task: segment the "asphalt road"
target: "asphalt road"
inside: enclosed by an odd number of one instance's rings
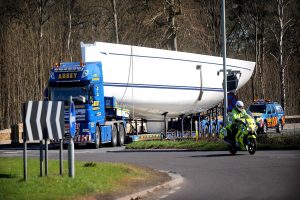
[[[103,148],[98,150],[92,149],[75,149],[75,160],[97,161],[122,162],[131,163],[143,166],[147,166],[158,170],[171,171],[181,174],[185,181],[179,186],[171,190],[167,190],[149,194],[145,199],[170,199],[174,200],[205,199],[252,199],[299,199],[300,195],[300,151],[258,151],[255,155],[251,156],[246,152],[240,152],[236,155],[232,156],[226,151],[204,152],[193,152],[189,151],[183,152],[121,152],[122,148]],[[0,150],[0,156],[18,156],[22,157],[22,151],[18,150],[9,149],[7,150]],[[49,158],[58,159],[58,150],[49,150]],[[39,156],[39,150],[29,150],[28,156]],[[64,157],[66,160],[67,152],[65,149]]]

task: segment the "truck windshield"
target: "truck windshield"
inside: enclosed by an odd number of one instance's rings
[[[253,113],[265,113],[266,111],[266,106],[264,105],[251,105],[249,108],[249,110]]]
[[[83,96],[87,99],[88,99],[88,87],[86,86],[82,87],[50,87],[50,99],[54,101],[62,101],[69,102],[69,100],[70,96],[74,97]]]

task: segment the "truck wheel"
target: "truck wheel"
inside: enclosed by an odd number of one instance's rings
[[[118,133],[116,124],[112,125],[112,137],[111,135],[112,138],[111,139],[112,147],[116,147],[117,143],[117,137]]]
[[[118,140],[117,142],[118,146],[123,146],[124,145],[125,135],[125,129],[123,124],[121,122],[119,125]]]
[[[98,126],[96,126],[95,140],[94,145],[93,145],[95,149],[98,149],[100,146],[101,141],[100,134],[100,127]]]

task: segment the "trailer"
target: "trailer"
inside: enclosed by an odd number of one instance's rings
[[[50,76],[48,86],[45,91],[45,98],[54,101],[65,101],[65,130],[64,141],[68,142],[67,138],[70,136],[69,129],[69,100],[72,96],[75,104],[76,132],[74,139],[74,144],[85,145],[90,145],[98,149],[102,144],[109,143],[114,147],[124,145],[126,134],[126,123],[129,116],[129,110],[124,106],[119,104],[114,96],[104,96],[104,89],[102,67],[102,62],[89,62],[85,63],[81,62],[69,62],[67,63],[58,63],[53,66],[50,72]]]

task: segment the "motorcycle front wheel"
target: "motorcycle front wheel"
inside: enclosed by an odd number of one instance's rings
[[[251,155],[255,154],[257,146],[257,143],[255,138],[248,138],[248,142],[247,147],[248,145],[248,151],[250,155]]]

